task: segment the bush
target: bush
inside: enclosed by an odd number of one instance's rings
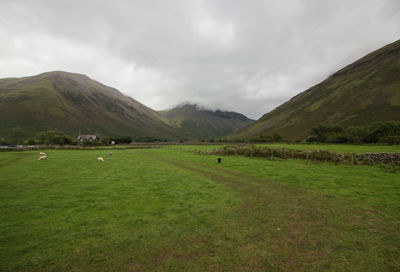
[[[365,126],[351,127],[344,129],[338,125],[328,126],[323,125],[319,124],[311,129],[311,135],[305,140],[308,142],[318,142],[341,143],[375,143],[379,142],[381,143],[398,144],[399,142],[398,137],[400,137],[400,122],[391,121],[387,122],[375,123],[370,126]]]
[[[272,136],[272,140],[275,142],[282,142],[283,140],[282,136],[278,135],[280,134],[274,133]]]
[[[0,140],[0,145],[8,145],[9,143],[4,139],[6,138],[1,137]]]
[[[23,145],[36,145],[38,142],[36,140],[32,139],[27,139],[29,140],[24,140],[23,143]]]
[[[383,143],[392,144],[390,145],[400,144],[400,136],[387,136],[385,137],[381,137],[379,140],[379,142]]]
[[[50,130],[42,132],[38,134],[39,143],[44,144],[55,144],[60,145],[71,144],[72,142],[72,137],[63,133],[62,131],[55,129],[54,130]]]
[[[95,146],[100,145],[101,145],[101,143],[97,141],[89,140],[85,140],[83,141],[83,145]]]
[[[169,140],[165,138],[160,138],[151,136],[136,136],[134,139],[135,142],[166,142]],[[116,143],[121,143],[121,139],[119,138],[117,138],[116,141]],[[184,140],[186,140],[185,138]]]

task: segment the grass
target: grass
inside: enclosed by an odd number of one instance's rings
[[[38,152],[0,152],[0,271],[314,271],[393,271],[399,269],[400,191],[400,173],[390,173],[377,166],[349,166],[324,163],[308,163],[298,160],[269,160],[237,156],[223,157],[222,164],[216,164],[216,156],[191,153],[193,146],[168,146],[160,149],[114,150],[112,158],[107,156],[108,152],[100,150],[72,151],[48,150],[48,161],[37,161]],[[105,158],[104,165],[96,161],[98,155]],[[209,149],[213,146],[198,146]]]

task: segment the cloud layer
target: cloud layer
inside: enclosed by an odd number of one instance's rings
[[[221,109],[241,112],[253,118],[258,118],[298,93],[316,84],[337,70],[370,52],[400,38],[400,0],[342,0],[338,1],[300,0],[274,1],[256,0],[250,1],[240,0],[205,0],[87,1],[28,1],[3,0],[0,12],[0,77],[28,76],[47,71],[58,70],[82,73],[105,84],[116,88],[154,109],[161,110],[186,101],[198,103],[212,109]]]

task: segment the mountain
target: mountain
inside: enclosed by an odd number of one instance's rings
[[[169,110],[159,112],[169,123],[171,125],[179,129],[187,134],[197,138],[220,137],[225,136],[236,131],[241,128],[250,124],[255,121],[241,114],[234,112],[222,111],[218,110],[214,111],[203,109],[197,105],[186,103]]]
[[[335,73],[317,85],[299,94],[267,114],[251,125],[237,132],[233,137],[244,137],[277,133],[289,140],[302,140],[308,136],[311,128],[318,124],[330,125],[337,124],[344,127],[368,125],[374,122],[380,122],[393,120],[400,121],[400,40],[399,40],[365,56]]]
[[[58,71],[49,72],[29,77],[0,79],[0,136],[9,139],[21,139],[34,138],[38,132],[56,128],[76,138],[80,130],[83,133],[93,133],[97,132],[102,136],[121,136],[125,135],[136,136],[174,136],[175,132],[155,111],[114,89],[91,79],[85,75]]]

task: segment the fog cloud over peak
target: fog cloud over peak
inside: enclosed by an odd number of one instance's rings
[[[186,1],[182,0],[118,1],[23,1],[3,0],[0,12],[0,77],[26,76],[53,70],[62,70],[87,74],[91,78],[118,89],[124,93],[157,110],[169,108],[186,101],[197,103],[211,109],[220,109],[241,112],[253,118],[258,118],[300,92],[318,83],[337,70],[370,52],[400,38],[400,2],[394,0],[302,1],[298,0],[278,1],[200,0]]]

